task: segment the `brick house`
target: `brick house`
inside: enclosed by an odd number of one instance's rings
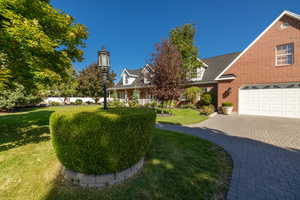
[[[245,49],[241,52],[212,57],[212,58],[201,59],[205,64],[204,68],[197,70],[196,77],[182,87],[188,87],[193,85],[211,90],[215,90],[217,95],[217,106],[220,107],[223,102],[229,101],[234,104],[234,110],[240,114],[260,115],[286,117],[300,117],[300,15],[288,11],[284,11]],[[123,97],[130,98],[133,89],[139,89],[141,92],[141,99],[152,99],[148,94],[149,87],[143,75],[151,68],[147,65],[139,70],[130,70],[124,69],[121,80],[114,88],[120,93],[124,93]],[[129,77],[127,82],[126,77]]]

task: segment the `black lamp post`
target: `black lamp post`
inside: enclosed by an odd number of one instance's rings
[[[107,101],[107,86],[108,76],[110,65],[110,53],[104,48],[102,48],[102,50],[98,52],[98,65],[100,69],[102,77],[103,83],[104,101],[104,105],[103,109],[106,110],[108,110]]]

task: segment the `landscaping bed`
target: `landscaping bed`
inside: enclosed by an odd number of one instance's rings
[[[205,140],[200,139],[196,137],[183,134],[155,129],[154,130],[150,151],[146,154],[144,168],[135,176],[122,184],[113,186],[102,190],[88,189],[84,189],[64,181],[60,174],[61,167],[56,157],[50,141],[49,128],[49,118],[50,114],[57,110],[66,109],[72,109],[95,110],[99,108],[98,106],[57,107],[38,109],[21,113],[2,115],[0,117],[0,166],[0,199],[29,200],[52,200],[103,199],[219,199],[224,199],[228,188],[232,165],[228,155],[219,147]]]

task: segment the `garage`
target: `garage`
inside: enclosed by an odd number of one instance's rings
[[[300,118],[300,83],[291,83],[287,84],[283,84],[261,85],[250,85],[241,87],[239,91],[239,114],[254,115],[270,116],[283,117]]]

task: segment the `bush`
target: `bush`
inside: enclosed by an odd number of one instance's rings
[[[192,104],[188,103],[190,104],[182,104],[180,107],[184,109],[196,109],[196,106]]]
[[[157,107],[158,107],[158,105],[157,101],[153,101],[150,103],[150,107],[154,108]]]
[[[212,105],[206,105],[202,106],[200,110],[201,114],[208,115],[209,115],[215,111],[215,109],[214,105],[210,104]]]
[[[114,107],[125,107],[125,103],[122,102],[118,100],[115,100],[108,102],[109,106]]]
[[[197,100],[201,94],[203,90],[204,89],[194,86],[193,87],[187,88],[184,90],[184,94],[186,98],[187,98],[190,103],[195,104]]]
[[[129,107],[138,107],[139,105],[138,101],[136,100],[130,100],[128,103]]]
[[[94,103],[92,101],[88,101],[87,100],[86,104],[90,105]]]
[[[156,108],[155,111],[157,114],[170,114],[171,115],[172,114],[170,110],[171,109],[161,108]]]
[[[205,92],[207,93],[203,93],[201,96],[200,104],[201,103],[203,105],[209,105],[213,103],[213,98],[211,94],[212,93]]]
[[[75,102],[76,105],[80,105],[84,102],[80,99],[76,99]]]
[[[58,106],[63,105],[59,102],[51,101],[53,102],[49,102],[49,105],[52,106]]]
[[[15,108],[19,108],[31,106],[34,106],[42,102],[42,98],[38,96],[36,96],[32,94],[28,94],[23,86],[19,84],[14,84],[12,88],[5,89],[0,91],[0,109],[4,109],[7,110]]]
[[[222,107],[232,107],[233,105],[233,103],[229,102],[223,102],[222,105]]]
[[[50,129],[53,145],[59,161],[67,168],[75,171],[87,174],[99,174],[112,173],[123,170],[130,167],[139,161],[147,153],[155,122],[156,115],[154,110],[145,108],[117,108],[106,111],[96,110],[98,111],[83,111],[79,108],[71,111],[58,111],[51,115],[50,120]]]

